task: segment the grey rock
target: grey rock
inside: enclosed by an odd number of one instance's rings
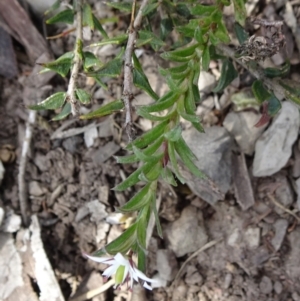
[[[176,275],[176,274],[178,270],[177,261],[174,254],[171,250],[163,249],[159,249],[161,250],[157,250],[156,257],[156,268],[159,274],[160,278],[168,281],[172,281]]]
[[[284,238],[286,234],[286,231],[288,227],[288,221],[284,219],[277,219],[273,226],[275,231],[275,234],[271,241],[272,246],[274,247],[275,251],[278,251],[280,248],[282,244]]]
[[[232,277],[233,278],[231,273],[227,273],[225,276],[223,288],[224,286],[224,289],[228,289],[230,286],[232,281]]]
[[[292,147],[298,136],[300,120],[299,117],[299,109],[293,104],[288,102],[284,102],[280,111],[270,127],[265,131],[257,141],[255,147],[255,153],[253,165],[253,175],[257,177],[269,176],[279,171],[288,161],[292,153]]]
[[[300,153],[299,146],[299,142],[298,140],[298,145],[295,145],[293,149],[294,149],[293,156],[294,154],[294,163],[292,167],[292,174],[294,178],[296,178],[300,177]]]
[[[274,290],[276,293],[277,294],[281,294],[282,290],[283,290],[283,286],[281,282],[277,281],[275,281],[274,286]]]
[[[63,140],[62,145],[64,149],[68,151],[72,154],[74,154],[78,152],[78,148],[80,144],[81,144],[83,140],[82,137],[78,136],[72,136],[74,137],[70,137]]]
[[[5,169],[1,160],[0,161],[0,186],[1,184],[1,183],[4,177]]]
[[[296,186],[297,198],[297,206],[299,210],[300,208],[300,178],[298,178],[295,182]]]
[[[0,225],[1,227],[4,217],[5,213],[3,208],[1,206],[0,209]]]
[[[195,162],[196,166],[208,176],[212,181],[216,188],[208,183],[202,183],[194,176],[187,179],[187,183],[193,192],[201,198],[211,204],[215,204],[219,200],[223,198],[223,194],[227,193],[230,188],[232,176],[231,163],[231,153],[233,145],[233,140],[225,128],[213,126],[205,129],[205,133],[200,133],[193,128],[188,129],[183,131],[182,135],[188,145],[197,158]],[[217,190],[220,193],[216,193]]]
[[[84,133],[84,141],[87,148],[89,148],[94,145],[94,141],[98,136],[98,131],[96,127],[90,127],[92,128],[88,128]]]
[[[104,205],[97,200],[94,200],[87,203],[86,206],[88,209],[91,215],[91,216],[90,220],[97,223],[104,219],[108,216],[108,212],[107,214],[106,209],[105,205]]]
[[[244,111],[240,112],[230,112],[226,117],[223,123],[223,125],[227,130],[234,138],[239,146],[242,152],[248,155],[252,155],[254,151],[256,141],[260,136],[264,130],[266,126],[260,127],[255,127],[255,123],[256,124],[260,118],[261,114],[257,114],[253,112],[249,111]]]
[[[270,278],[266,276],[263,276],[261,281],[259,285],[260,291],[264,294],[270,294],[272,291],[273,287],[272,282]]]
[[[200,92],[211,93],[216,84],[216,80],[215,76],[210,73],[205,71],[201,71],[200,74],[198,82],[198,88]]]
[[[204,280],[202,276],[199,272],[195,266],[189,265],[187,268],[185,279],[185,282],[190,286],[195,285],[200,286],[203,284]]]
[[[96,165],[100,164],[104,162],[117,152],[120,148],[121,147],[112,141],[110,141],[105,145],[97,150],[95,152],[92,156],[93,161]]]
[[[254,228],[248,228],[244,233],[244,238],[248,246],[252,249],[256,249],[260,244],[260,228],[256,228],[258,227]]]
[[[275,196],[276,200],[280,203],[285,207],[289,207],[294,201],[293,192],[291,187],[286,177],[282,174],[278,174],[277,176],[276,174],[276,182],[278,182],[280,183],[279,187],[275,190]],[[281,215],[285,212],[282,209],[277,206],[273,209],[275,210],[277,214]]]
[[[180,257],[188,253],[193,252],[205,245],[208,239],[203,223],[203,219],[201,211],[192,206],[187,206],[182,212],[180,218],[171,224],[165,229],[166,238],[170,245],[170,249],[172,249],[177,257]]]
[[[285,265],[284,269],[289,277],[292,279],[296,279],[300,277],[300,268],[299,270],[300,262],[300,258],[299,254],[300,246],[300,228],[298,227],[288,235],[288,239],[290,246],[290,252],[286,254],[285,261],[284,265]]]
[[[32,196],[38,197],[43,195],[44,193],[44,192],[39,183],[40,182],[35,181],[31,181],[29,184],[29,194]]]
[[[4,220],[1,226],[1,230],[4,232],[11,233],[17,232],[21,227],[21,218],[19,215],[15,214],[13,210],[8,210],[6,213]]]

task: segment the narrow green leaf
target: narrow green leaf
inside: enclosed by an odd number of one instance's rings
[[[36,105],[29,106],[29,109],[34,110],[54,110],[59,108],[62,107],[65,101],[66,93],[64,92],[57,92]]]
[[[145,74],[139,70],[135,69],[133,69],[133,82],[135,86],[144,91],[151,97],[156,100],[160,98],[159,97],[153,90]]]
[[[143,149],[143,152],[146,156],[150,156],[154,154],[158,149],[161,145],[164,139],[164,138],[162,135],[161,137],[157,139],[151,144],[147,147],[148,148]],[[115,157],[117,161],[117,163],[123,164],[127,164],[132,163],[140,161],[139,160],[135,154],[131,154],[133,155],[123,156],[119,156]]]
[[[204,5],[198,4],[193,7],[190,8],[190,11],[192,15],[196,15],[201,16],[208,15],[208,16],[212,14],[217,8],[216,6]]]
[[[162,19],[160,23],[160,39],[164,41],[171,32],[172,32],[173,28],[173,23],[171,19],[169,18],[164,18],[166,19]]]
[[[127,34],[121,34],[117,36],[116,37],[103,39],[102,41],[95,43],[90,45],[90,47],[94,47],[101,46],[109,44],[117,44],[117,45],[121,44],[127,40],[128,36]]]
[[[91,95],[84,90],[82,89],[76,89],[75,91],[76,95],[80,102],[84,104],[88,104],[89,103],[91,99]]]
[[[140,181],[139,175],[140,177],[141,173],[147,174],[160,159],[159,157],[157,158],[155,158],[155,160],[146,163],[135,171],[128,177],[122,182],[113,188],[113,190],[118,191],[123,191],[136,184]]]
[[[74,11],[70,9],[66,9],[66,10],[60,12],[56,15],[52,17],[47,20],[46,21],[47,24],[63,23],[72,24],[74,23]]]
[[[290,63],[288,60],[282,67],[278,68],[271,68],[269,67],[264,69],[264,73],[266,77],[271,78],[279,77],[283,78],[283,77],[287,76],[290,71]]]
[[[61,112],[53,118],[52,117],[52,121],[56,121],[61,120],[67,117],[71,112],[71,107],[70,103],[67,102],[64,106]]]
[[[141,107],[144,111],[149,113],[154,112],[160,112],[164,110],[169,108],[175,103],[179,96],[179,92],[175,91],[170,91],[153,104],[152,104],[145,106],[141,106],[140,109]]]
[[[99,78],[100,77],[112,77],[116,78],[119,77],[122,70],[123,61],[119,58],[116,58],[110,61],[101,68],[98,70],[94,72],[91,72],[87,73],[87,76],[95,77]]]
[[[140,30],[138,39],[136,43],[136,47],[139,48],[144,45],[146,44],[150,44],[153,49],[156,50],[165,45],[165,42],[164,42],[153,33],[154,32],[144,30]]]
[[[119,208],[117,208],[118,211],[126,213],[127,212],[133,212],[138,211],[148,204],[150,202],[151,198],[151,193],[149,193],[149,189],[151,185],[151,183],[148,183],[127,202],[126,204]]]
[[[83,25],[85,26],[89,26],[93,31],[94,29],[94,22],[93,17],[92,10],[89,4],[85,3],[83,7]]]
[[[199,45],[198,43],[193,45],[182,47],[184,48],[173,50],[175,51],[166,52],[161,55],[162,58],[167,59],[173,60],[173,58],[183,58],[183,59],[194,55],[195,53],[195,49],[200,46]],[[175,59],[174,61],[176,61]]]
[[[194,37],[196,41],[200,44],[204,44],[205,43],[204,38],[203,32],[201,27],[200,26],[197,26],[196,30],[195,28],[195,32]]]
[[[121,253],[125,254],[130,250],[132,245],[135,243],[136,239],[137,239],[136,234],[137,225],[133,224],[118,237],[112,241],[112,242],[105,246],[105,250],[110,254],[114,255],[120,252]],[[95,252],[94,255],[97,256],[97,252]]]
[[[161,162],[157,162],[154,166],[153,164],[152,167],[148,172],[143,172],[139,175],[139,179],[142,181],[145,181],[146,183],[156,181],[159,177],[161,173],[163,167]],[[161,154],[160,159],[162,159],[163,155],[164,154]]]
[[[176,142],[174,142],[174,144],[176,151],[180,157],[187,168],[196,176],[201,178],[205,178],[206,177],[198,168],[194,163],[192,158],[194,155],[186,144],[184,140],[182,139],[181,139]],[[190,155],[192,154],[193,156]]]
[[[269,91],[265,88],[262,81],[260,80],[256,80],[252,85],[252,91],[255,97],[260,104],[264,102],[266,100],[271,97],[271,95]]]
[[[153,193],[152,202],[152,211],[154,215],[157,229],[157,232],[160,237],[163,238],[162,230],[159,217],[156,205],[156,199],[155,195],[157,194]]]
[[[216,93],[221,91],[229,85],[238,75],[238,74],[234,67],[232,63],[229,59],[225,59],[227,60],[224,60],[221,71],[221,76],[217,85],[214,89],[214,90],[212,91]]]
[[[174,142],[173,142],[169,140],[168,143],[168,152],[170,161],[173,168],[173,170],[175,174],[179,181],[183,184],[185,184],[185,180],[182,176],[179,170],[177,159],[176,155],[175,150]]]
[[[161,176],[164,181],[171,185],[175,187],[177,186],[177,183],[174,177],[172,172],[171,171],[168,167],[164,167],[161,172]]]
[[[268,115],[273,117],[274,116],[279,112],[282,106],[281,107],[281,103],[278,99],[273,93],[270,98],[266,101],[268,101]]]
[[[135,146],[133,145],[132,149],[133,149],[134,154],[135,154],[139,161],[144,162],[153,162],[155,160],[155,156],[146,155],[144,152]]]
[[[160,3],[158,2],[156,3],[151,3],[147,4],[145,8],[143,9],[142,14],[144,16],[148,15],[149,14],[155,10],[156,10]]]
[[[245,25],[245,21],[247,16],[246,8],[244,0],[233,0],[235,15],[235,20],[238,22],[243,26]]]
[[[130,13],[132,9],[132,3],[126,2],[106,2],[107,5],[111,7],[127,13]]]
[[[49,9],[44,12],[44,16],[45,16],[51,12],[58,9],[60,6],[61,0],[56,0],[58,1],[55,1]]]
[[[71,67],[72,61],[74,56],[73,52],[68,52],[66,53],[57,59],[55,61],[43,64],[40,64],[46,69],[44,69],[39,73],[49,72],[47,71],[51,70],[59,74],[63,77],[64,77],[68,74]]]
[[[234,29],[235,33],[240,45],[241,45],[247,41],[249,37],[249,35],[241,25],[237,22],[235,22],[234,25]]]
[[[206,71],[209,69],[210,60],[210,56],[208,44],[204,49],[202,56],[202,68],[205,72]]]
[[[92,67],[97,67],[101,65],[101,63],[99,59],[92,53],[87,51],[86,51],[84,52],[83,53],[83,64],[85,71],[89,71],[87,70]]]
[[[211,45],[209,46],[210,58],[212,60],[225,59],[226,57],[222,55],[219,55],[216,51],[216,47],[213,45]]]
[[[108,36],[106,32],[103,28],[101,24],[94,14],[93,15],[93,20],[94,26],[102,35],[105,39],[108,39]]]
[[[137,221],[137,241],[140,248],[144,250],[145,253],[146,251],[146,235],[148,222],[148,218],[147,218],[149,211],[149,204],[148,206],[144,206],[141,210]]]
[[[166,127],[168,123],[168,121],[163,121],[154,127],[150,130],[134,140],[134,141],[127,145],[126,149],[131,150],[133,145],[134,145],[139,148],[141,148],[145,147],[154,141],[158,138],[163,134]]]
[[[222,20],[221,19],[219,23],[218,21],[218,24],[216,32],[214,33],[215,37],[217,37],[220,41],[220,42],[228,44],[229,42],[230,44],[230,40],[227,29],[224,24]]]
[[[120,100],[116,100],[114,101],[109,103],[103,106],[96,110],[85,115],[81,115],[80,118],[81,119],[88,119],[97,118],[114,113],[114,112],[122,110],[124,107],[124,105],[122,101]]]
[[[181,136],[182,130],[182,128],[180,124],[178,124],[168,132],[165,133],[164,136],[167,140],[172,141],[174,142],[179,140]]]
[[[138,250],[136,250],[137,255],[138,259],[137,268],[144,273],[146,273],[146,264],[147,260],[145,259],[147,259],[146,254],[143,249],[138,248]]]
[[[171,110],[168,114],[163,116],[159,116],[153,115],[149,113],[142,107],[137,107],[136,110],[137,115],[138,115],[146,119],[148,119],[152,121],[156,121],[161,122],[166,120],[170,120],[170,117],[171,119],[173,115],[174,117],[175,110]]]

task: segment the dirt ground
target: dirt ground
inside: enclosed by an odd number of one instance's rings
[[[124,223],[117,225],[109,221],[118,218],[113,207],[123,205],[135,192],[135,188],[121,193],[110,190],[135,169],[136,165],[118,165],[113,156],[127,154],[124,149],[127,139],[123,126],[124,114],[120,113],[93,121],[81,121],[71,117],[59,122],[51,121],[55,113],[43,111],[38,113],[34,127],[25,178],[28,189],[29,208],[32,216],[37,216],[40,226],[43,246],[65,300],[136,300],[241,301],[300,301],[300,233],[296,181],[300,174],[300,148],[299,137],[294,144],[292,154],[285,167],[270,177],[250,177],[256,203],[245,211],[237,200],[233,183],[223,199],[212,206],[200,198],[186,184],[173,188],[160,184],[159,191],[161,202],[160,215],[165,239],[160,239],[155,230],[150,242],[148,258],[148,275],[155,276],[161,268],[157,254],[161,254],[165,261],[164,270],[171,270],[165,285],[143,295],[138,288],[131,292],[110,287],[101,294],[87,298],[81,295],[103,286],[105,282],[101,275],[105,266],[88,261],[82,256],[82,252],[90,253],[102,247],[122,232],[131,217],[123,217]],[[4,164],[5,172],[0,188],[0,205],[5,213],[4,221],[14,215],[21,216],[17,178],[28,113],[24,99],[24,82],[33,67],[27,63],[25,51],[20,42],[12,41],[17,60],[18,76],[11,78],[0,77],[1,88],[0,101],[0,158]],[[208,244],[206,249],[179,255],[170,247],[168,230],[177,222],[195,215],[197,225],[204,229]],[[285,19],[288,11],[299,23],[300,1],[254,1],[249,4],[252,15],[274,19]],[[92,103],[83,109],[83,113],[119,97],[121,93],[122,78],[109,81],[109,91],[104,91],[88,78],[82,77],[79,84],[93,93]],[[157,64],[166,64],[152,52],[145,48],[141,57],[144,69],[157,93],[162,95],[167,88],[157,72]],[[298,80],[300,76],[299,26],[296,22],[296,30],[292,30],[291,24],[286,24],[287,46],[291,51],[291,77]],[[206,126],[216,125],[222,128],[224,117],[234,108],[230,105],[219,111],[214,105],[205,113]],[[53,40],[48,44],[52,52],[57,56],[70,48],[75,37],[71,35],[61,39]],[[44,95],[66,90],[67,81],[55,75],[42,90]],[[90,1],[99,18],[113,16],[116,12],[95,1]],[[128,17],[121,15],[117,24],[107,24],[107,32],[126,30]],[[98,49],[98,55],[104,61],[117,53],[119,49],[114,46]],[[241,71],[240,81],[234,83],[235,92],[247,87],[247,72]],[[8,231],[16,245],[21,241],[21,233],[27,227],[19,226],[16,230]],[[27,271],[29,289],[36,294],[40,292],[35,277]],[[139,133],[152,127],[152,123],[143,121],[136,116],[135,120]],[[136,89],[135,103],[149,103],[149,98]],[[250,173],[253,162],[253,155],[246,155],[246,165]],[[210,70],[219,70],[218,62],[212,62]],[[0,276],[0,285],[7,285],[7,280]],[[225,14],[226,21],[230,26],[231,16]],[[59,28],[50,30],[59,32]],[[275,64],[281,59],[275,58]]]

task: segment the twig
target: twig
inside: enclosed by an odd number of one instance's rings
[[[77,116],[79,111],[78,107],[78,103],[76,97],[75,92],[79,70],[81,65],[81,61],[80,54],[82,46],[82,0],[77,0],[76,3],[76,43],[74,53],[73,65],[72,67],[70,79],[67,92],[66,100],[70,103],[73,116]]]
[[[175,285],[175,284],[177,280],[181,274],[181,273],[187,264],[189,262],[195,257],[202,252],[210,248],[218,243],[223,239],[221,238],[222,239],[213,240],[204,245],[204,246],[192,254],[183,264],[177,274],[172,284],[172,286]]]
[[[299,222],[300,222],[300,218],[292,211],[286,208],[275,199],[272,194],[268,193],[267,195],[268,197],[274,204],[285,212],[291,215]]]
[[[21,156],[20,160],[18,177],[19,195],[20,206],[23,222],[27,227],[28,225],[28,211],[27,213],[28,208],[27,195],[25,180],[25,174],[28,157],[28,153],[30,146],[32,135],[32,129],[36,119],[36,111],[29,111],[28,121],[26,125],[25,136],[23,143]]]
[[[136,3],[136,0],[133,3],[132,14],[132,18],[129,30],[128,40],[125,53],[124,64],[124,75],[122,99],[123,100],[126,112],[125,122],[125,126],[129,141],[133,141],[134,131],[133,126],[132,111],[132,107],[131,102],[133,98],[132,88],[133,82],[132,61],[132,57],[139,28],[141,24],[142,18],[142,12],[145,7],[148,3],[148,0],[143,0],[136,17],[135,20],[133,20]]]
[[[258,79],[262,80],[267,87],[268,89],[272,90],[277,97],[277,98],[281,99],[285,98],[285,92],[284,88],[282,88],[277,79],[270,79],[265,77],[264,73],[262,68],[258,66],[252,66],[252,64],[247,64],[240,59],[236,58],[235,55],[235,51],[229,47],[225,45],[221,45],[216,47],[226,56],[229,57],[240,65],[245,69],[249,71],[252,75]]]
[[[108,290],[109,288],[115,284],[115,283],[114,279],[111,279],[111,280],[102,285],[101,287],[94,289],[82,294],[77,297],[73,298],[72,297],[68,300],[71,301],[82,301],[91,299],[100,294]]]

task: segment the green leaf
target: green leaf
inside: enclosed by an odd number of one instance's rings
[[[196,26],[198,27],[195,30],[194,37],[196,41],[200,44],[204,44],[205,43],[204,39],[204,35],[202,30],[200,26]]]
[[[126,34],[121,34],[117,36],[116,37],[103,39],[102,41],[92,44],[89,46],[92,47],[101,46],[109,44],[117,44],[117,45],[121,44],[127,40],[128,39],[128,35]]]
[[[147,172],[142,172],[139,176],[139,178],[141,181],[150,182],[156,181],[159,177],[161,173],[162,168],[162,162],[158,162],[154,165],[152,165],[152,168],[146,173]],[[160,159],[164,158],[163,157],[163,154],[161,154],[159,158]]]
[[[136,47],[139,48],[144,45],[146,44],[150,44],[153,49],[157,51],[160,47],[164,46],[165,44],[161,39],[156,36],[153,32],[144,30],[140,30],[138,39],[136,43]]]
[[[205,72],[206,71],[209,69],[210,59],[209,47],[207,45],[204,49],[202,56],[202,68]]]
[[[216,32],[214,33],[215,37],[216,37],[221,41],[219,42],[226,43],[230,43],[230,40],[227,29],[223,23],[221,19],[220,22],[218,24]]]
[[[216,51],[216,47],[214,45],[210,45],[209,47],[210,59],[212,60],[225,59],[226,57],[222,55],[219,55]]]
[[[256,80],[252,85],[252,91],[255,97],[260,104],[264,102],[266,100],[271,97],[271,95],[269,91],[265,88],[262,81],[260,80]]]
[[[184,140],[182,138],[175,142],[174,143],[175,149],[178,154],[181,158],[186,167],[196,176],[201,178],[205,178],[206,177],[198,168],[193,161],[196,160],[192,158],[196,156],[194,155],[186,144]]]
[[[158,235],[162,238],[163,238],[162,230],[159,217],[156,205],[156,198],[154,193],[153,192],[152,202],[151,206],[153,214],[154,214],[157,230]]]
[[[118,237],[112,241],[112,242],[105,246],[105,250],[110,254],[114,255],[120,252],[121,253],[126,254],[131,248],[131,246],[135,243],[137,236],[136,238],[136,233],[137,225],[133,224],[124,232]],[[97,252],[95,252],[94,255],[97,256]]]
[[[173,29],[173,23],[171,19],[169,18],[164,18],[166,19],[162,19],[160,23],[160,39],[164,41],[171,32]]]
[[[74,11],[70,9],[66,9],[66,10],[60,12],[56,15],[52,17],[47,20],[46,21],[47,24],[63,23],[72,24],[74,23]]]
[[[141,210],[137,220],[137,240],[139,247],[145,251],[146,253],[146,236],[148,221],[149,206],[150,205],[143,207]]]
[[[117,210],[124,213],[138,211],[140,210],[150,202],[151,198],[151,191],[149,190],[151,186],[151,183],[148,183],[127,202],[126,204],[119,208],[117,208]]]
[[[197,44],[189,45],[191,46],[180,48],[182,49],[177,49],[173,51],[163,53],[161,56],[163,59],[181,62],[189,61],[195,53],[195,49],[200,46],[199,45],[197,42]]]
[[[71,105],[68,101],[64,106],[61,112],[53,118],[52,117],[52,121],[56,121],[61,120],[67,117],[71,112]]]
[[[244,43],[248,40],[249,36],[249,35],[245,30],[239,23],[235,22],[234,25],[234,30],[240,45]]]
[[[134,154],[135,154],[139,161],[144,162],[153,162],[151,161],[155,160],[155,156],[151,156],[147,155],[141,150],[135,146],[133,145],[132,149],[133,149]]]
[[[273,93],[270,98],[266,101],[268,101],[268,115],[272,116],[272,117],[276,115],[280,110],[282,106],[281,107],[281,103]]]
[[[172,172],[171,171],[168,167],[164,167],[161,172],[161,176],[164,181],[171,185],[176,187],[177,185],[177,183],[174,177]]]
[[[214,89],[214,90],[212,91],[216,93],[221,91],[229,85],[238,75],[238,74],[234,67],[232,63],[229,59],[225,59],[227,60],[224,60],[221,71],[221,76],[217,85]]]
[[[164,139],[164,138],[162,135],[161,137],[157,139],[151,144],[147,147],[148,148],[143,149],[143,153],[147,156],[149,156],[155,153],[161,145]],[[131,154],[133,155],[123,156],[116,156],[117,163],[124,164],[132,164],[130,163],[138,162],[139,160],[135,154]]]
[[[285,79],[278,82],[285,90],[285,97],[290,100],[294,102],[299,105],[300,105],[300,92],[299,83],[297,82],[292,81],[292,80]]]
[[[132,9],[132,3],[126,2],[106,2],[107,5],[111,7],[127,13],[130,13]]]
[[[156,102],[152,104],[145,106],[141,106],[140,109],[141,107],[144,111],[149,113],[154,112],[160,112],[170,107],[175,103],[179,96],[179,92],[177,91],[170,91],[167,93]]]
[[[148,119],[152,121],[156,121],[160,122],[163,121],[168,120],[174,116],[175,110],[171,110],[167,115],[161,116],[153,115],[149,113],[142,107],[137,107],[136,110],[136,114],[146,119]]]
[[[76,89],[75,91],[76,95],[80,102],[84,104],[88,104],[89,103],[91,99],[91,95],[84,90],[82,89]]]
[[[144,251],[145,250],[143,250],[139,248],[138,249],[136,252],[138,257],[138,266],[137,264],[138,270],[139,270],[145,273],[146,271],[146,264],[147,260],[146,259],[146,255]]]
[[[160,99],[159,98],[159,97],[153,90],[149,83],[148,79],[144,73],[144,72],[137,69],[133,69],[133,82],[136,87],[144,91],[151,97],[156,100]]]
[[[175,174],[179,181],[183,184],[185,184],[185,180],[180,173],[179,169],[176,155],[175,150],[174,142],[173,142],[169,140],[168,143],[168,152],[170,161],[173,168],[173,170]]]
[[[245,25],[245,21],[247,16],[246,8],[244,0],[233,0],[235,15],[235,20],[238,22],[243,26]]]
[[[89,26],[93,31],[94,29],[94,22],[93,17],[92,10],[89,4],[85,3],[83,7],[83,25],[85,26]]]
[[[264,73],[266,77],[270,78],[281,77],[281,78],[287,76],[290,71],[290,62],[288,61],[280,68],[271,68],[269,67],[264,69]]]
[[[142,11],[142,15],[145,16],[157,9],[157,8],[159,5],[158,1],[157,3],[151,3],[147,4],[145,8]]]
[[[118,58],[115,58],[107,63],[102,67],[98,70],[94,72],[91,72],[87,73],[87,76],[96,77],[112,77],[116,78],[119,77],[122,70],[123,63],[122,59]]]
[[[148,162],[146,163],[135,171],[127,178],[122,182],[113,188],[113,190],[118,191],[123,191],[136,184],[140,181],[140,178],[139,177],[142,173],[147,174],[155,165],[161,158],[162,157],[156,157],[155,159],[150,162]]]
[[[172,141],[174,142],[179,140],[181,136],[182,130],[182,128],[180,124],[178,124],[168,132],[165,133],[164,136],[167,140]]]
[[[166,127],[168,123],[168,121],[163,121],[144,134],[137,138],[132,142],[127,145],[126,149],[131,150],[133,145],[134,145],[139,148],[141,148],[145,147],[157,139],[163,134]]]
[[[51,12],[58,9],[60,7],[61,1],[62,0],[58,0],[56,1],[55,1],[49,9],[44,12],[44,16],[45,16]]]
[[[54,110],[59,108],[63,106],[64,102],[65,102],[66,94],[65,92],[57,92],[36,105],[33,105],[29,106],[29,109],[34,110]]]
[[[72,61],[74,56],[73,52],[68,52],[66,53],[57,59],[55,61],[43,64],[40,64],[46,69],[44,69],[39,73],[49,72],[47,71],[51,70],[59,74],[63,77],[64,77],[68,74],[71,67]]]
[[[201,16],[207,15],[208,16],[212,14],[217,8],[216,6],[204,5],[198,4],[191,8],[190,9],[191,14]]]
[[[94,14],[93,15],[93,22],[94,26],[102,35],[105,39],[108,39],[108,36],[106,32],[103,28],[101,24],[97,18],[96,18]]]
[[[94,67],[98,67],[101,63],[99,59],[92,53],[87,51],[86,51],[84,52],[83,53],[83,59],[84,70],[87,71],[88,71],[89,68]]]
[[[114,112],[122,110],[124,107],[124,105],[122,101],[120,100],[116,100],[114,101],[109,103],[103,106],[96,110],[85,115],[81,115],[80,118],[81,119],[88,119],[97,118],[114,113]]]

